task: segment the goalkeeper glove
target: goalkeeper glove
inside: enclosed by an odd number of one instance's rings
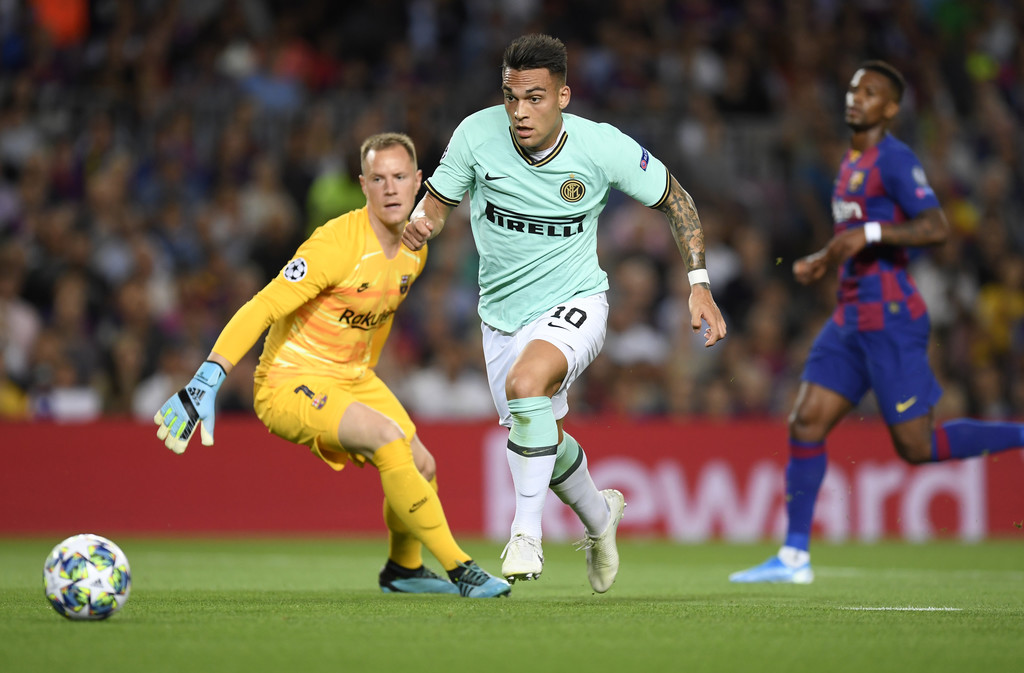
[[[198,422],[200,428],[202,443],[208,447],[214,444],[214,428],[215,396],[226,376],[224,369],[218,363],[206,361],[199,368],[196,374],[188,384],[165,402],[154,418],[155,423],[160,426],[157,432],[158,439],[164,440],[165,445],[177,454],[184,452]]]

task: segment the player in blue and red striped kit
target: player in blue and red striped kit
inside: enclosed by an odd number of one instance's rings
[[[853,133],[849,149],[842,162],[833,193],[834,236],[822,250],[794,262],[793,272],[798,282],[806,285],[822,278],[829,268],[839,265],[838,307],[818,336],[809,355],[789,424],[790,455],[786,471],[787,536],[778,554],[758,566],[730,575],[731,582],[811,583],[813,576],[808,549],[815,503],[826,469],[825,438],[833,427],[856,406],[869,389],[874,391],[897,453],[910,464],[967,458],[1024,446],[1024,424],[957,419],[934,425],[934,406],[943,394],[927,360],[930,325],[925,304],[907,270],[907,246],[939,245],[948,239],[950,226],[917,158],[910,148],[887,131],[898,112],[905,84],[901,73],[884,61],[867,61],[854,73],[846,97],[845,121]]]

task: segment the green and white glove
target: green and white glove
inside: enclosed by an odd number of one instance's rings
[[[226,376],[224,369],[218,363],[206,361],[199,368],[196,374],[187,385],[165,402],[153,419],[158,426],[157,438],[163,440],[166,446],[177,454],[184,453],[198,423],[200,427],[202,442],[206,447],[214,444],[215,404],[216,395]]]

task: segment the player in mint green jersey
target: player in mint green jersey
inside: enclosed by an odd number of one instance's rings
[[[578,443],[562,429],[569,386],[595,358],[604,342],[608,310],[606,273],[599,267],[596,247],[598,218],[613,187],[666,215],[689,271],[691,326],[697,332],[704,323],[707,347],[725,337],[726,325],[710,291],[701,225],[691,198],[656,157],[613,126],[600,124],[563,112],[570,99],[566,50],[561,41],[547,35],[527,35],[514,40],[505,51],[501,72],[504,105],[484,109],[466,118],[455,131],[438,168],[426,183],[427,193],[415,208],[402,238],[415,251],[440,232],[451,210],[469,193],[472,231],[479,255],[480,313],[488,377],[501,424],[510,428],[507,456],[516,492],[516,510],[501,572],[510,580],[538,578],[543,568],[541,515],[548,486],[577,513],[585,527],[588,577],[595,592],[608,591],[620,566],[614,535],[626,504],[617,489],[598,491],[587,469],[586,457]]]

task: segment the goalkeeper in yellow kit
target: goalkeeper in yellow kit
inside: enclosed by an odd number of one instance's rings
[[[392,325],[392,316],[423,268],[426,252],[403,248],[401,237],[422,181],[411,139],[402,133],[372,135],[362,143],[360,183],[368,205],[326,222],[307,239],[280,273],[237,312],[223,329],[211,353],[190,382],[162,406],[155,419],[158,437],[174,452],[183,453],[198,424],[204,446],[213,444],[215,396],[227,373],[270,327],[255,376],[255,412],[273,434],[307,447],[336,471],[349,461],[370,462],[378,469],[385,496],[384,516],[389,532],[389,558],[378,579],[384,592],[449,593],[470,597],[502,597],[510,592],[509,583],[484,571],[455,543],[436,492],[435,461],[419,439],[408,413],[373,371]],[[448,579],[438,576],[422,564],[423,544],[447,570]]]

